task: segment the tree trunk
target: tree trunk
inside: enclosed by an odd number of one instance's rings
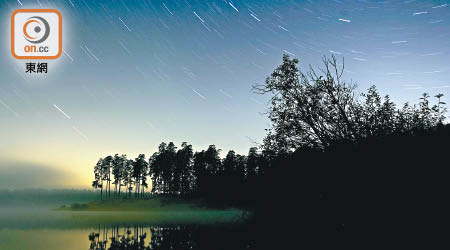
[[[139,185],[140,181],[139,178],[136,178],[135,187],[135,198],[137,198],[139,194]]]
[[[119,181],[119,186],[118,195],[118,199],[120,199],[120,195],[121,185],[121,181]]]
[[[108,178],[108,190],[109,190],[108,194],[108,198],[110,198],[110,186],[111,180],[110,175],[110,171],[109,169]]]

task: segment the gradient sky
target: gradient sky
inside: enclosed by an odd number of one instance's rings
[[[139,152],[151,156],[161,141],[172,141],[179,145],[184,141],[191,143],[195,150],[202,150],[212,143],[224,151],[232,149],[244,155],[255,142],[261,142],[269,121],[260,113],[266,110],[268,98],[251,93],[252,84],[261,83],[281,61],[282,54],[286,53],[300,59],[300,68],[306,69],[307,65],[319,66],[322,55],[345,57],[346,72],[345,79],[357,82],[360,93],[374,83],[383,94],[390,94],[393,100],[399,104],[407,101],[415,103],[422,92],[446,94],[446,101],[450,93],[450,1],[365,1],[345,0],[323,1],[284,1],[264,0],[250,1],[206,0],[202,1],[184,0],[101,1],[79,0],[52,1],[0,0],[0,14],[3,31],[0,42],[0,188],[19,186],[34,187],[88,187],[92,178],[92,168],[98,158],[108,154],[125,153],[134,158]],[[25,75],[25,60],[15,60],[10,53],[10,15],[17,8],[57,8],[63,15],[63,54],[59,59],[49,62],[49,73],[41,76]],[[53,180],[47,181],[40,175],[50,175],[56,179],[69,179],[67,183]],[[30,181],[34,175],[38,181]],[[20,178],[28,173],[28,178]]]

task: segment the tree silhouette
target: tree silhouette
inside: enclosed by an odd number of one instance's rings
[[[140,154],[135,160],[132,165],[133,166],[133,170],[132,175],[135,180],[135,197],[139,197],[144,195],[141,192],[141,187],[143,193],[145,186],[141,186],[143,181],[145,182],[145,176],[147,175],[148,165],[144,154]]]
[[[159,151],[153,154],[149,160],[150,166],[150,172],[152,180],[152,186],[153,184],[152,193],[165,194],[165,187],[168,181],[167,176],[167,169],[171,168],[170,163],[168,159],[167,148],[167,144],[163,142],[159,146]]]
[[[163,157],[164,163],[161,174],[162,175],[163,183],[163,193],[166,194],[173,194],[175,190],[174,189],[174,175],[175,165],[176,149],[177,149],[173,142],[169,142],[165,150]]]
[[[106,189],[105,189],[107,197],[110,198],[110,193],[111,175],[111,169],[113,165],[113,157],[109,155],[104,158],[103,158],[101,167],[102,175],[102,181],[106,181]]]
[[[127,159],[126,160],[126,155],[122,155],[120,156],[117,154],[115,154],[113,160],[113,167],[112,171],[114,179],[114,197],[120,198],[120,191],[124,177],[125,171],[124,173],[125,166]]]
[[[103,158],[100,158],[97,163],[94,167],[94,180],[92,183],[92,187],[96,189],[99,188],[100,188],[100,193],[101,201],[103,198],[103,170],[102,166],[103,162]]]
[[[264,85],[254,85],[253,89],[256,93],[263,94],[272,93],[268,114],[272,125],[264,141],[267,151],[288,152],[304,147],[323,149],[345,141],[356,144],[370,136],[378,137],[396,133],[413,133],[418,130],[425,130],[443,122],[440,108],[429,107],[428,94],[423,95],[418,107],[405,104],[402,110],[397,108],[387,95],[383,101],[374,86],[369,89],[367,94],[362,94],[366,101],[360,102],[354,92],[356,85],[343,81],[344,61],[341,68],[335,57],[323,59],[324,68],[317,71],[311,67],[307,73],[303,73],[297,69],[298,59],[290,59],[288,55],[284,55],[282,64],[267,78]]]
[[[189,145],[185,142],[183,142],[180,149],[176,152],[175,167],[173,185],[175,189],[174,193],[182,196],[186,196],[190,194],[192,188],[193,176],[193,154],[192,145]]]

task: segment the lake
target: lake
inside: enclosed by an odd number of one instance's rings
[[[82,249],[87,250],[92,250],[147,249],[251,249],[253,243],[251,238],[245,238],[245,231],[235,230],[231,227],[225,228],[213,226],[198,226],[194,225],[190,226],[177,226],[173,225],[169,226],[135,226],[129,227],[111,226],[99,226],[96,228],[72,229],[0,229],[0,249],[5,250],[27,250],[31,249],[36,250],[78,250]]]
[[[252,249],[254,245],[254,239],[241,214],[235,211],[209,211],[188,213],[160,212],[155,213],[149,212],[95,212],[57,211],[44,207],[22,208],[10,208],[0,208],[0,250],[7,250],[81,250],[107,250],[132,249],[136,250],[145,249]]]

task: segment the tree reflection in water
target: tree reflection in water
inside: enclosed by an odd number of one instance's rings
[[[198,226],[155,226],[145,227],[141,226],[125,227],[113,226],[115,227],[106,227],[100,228],[95,232],[90,233],[88,237],[90,242],[90,246],[89,250],[158,250],[169,249],[173,250],[182,249],[251,249],[253,245],[245,230],[241,230],[227,227],[223,228]]]
[[[121,228],[115,226],[113,227],[107,227],[99,228],[97,232],[90,233],[88,237],[90,242],[90,246],[89,250],[120,250],[124,249],[135,250],[140,250],[153,249],[148,246],[145,246],[145,240],[147,236],[147,232],[144,231],[144,227],[140,226]]]

